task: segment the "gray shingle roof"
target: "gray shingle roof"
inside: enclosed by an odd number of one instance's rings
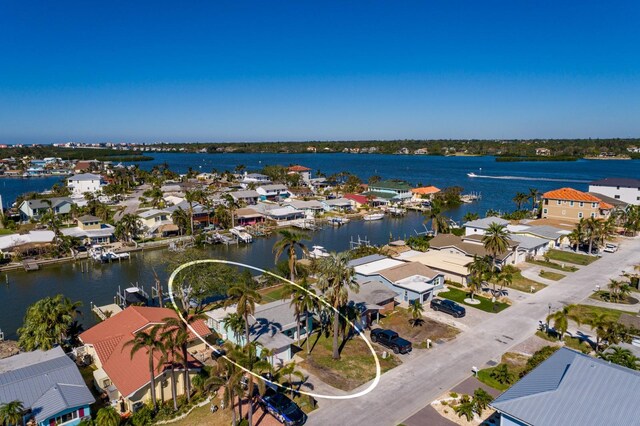
[[[49,205],[44,201],[47,200],[51,202],[51,207],[55,208],[56,207],[64,203],[72,203],[72,199],[65,197],[56,197],[58,198],[40,199],[28,200],[24,201],[29,205],[30,208],[35,209],[49,208]]]
[[[38,423],[56,414],[69,409],[93,403],[95,400],[86,386],[82,377],[74,362],[59,347],[48,351],[36,351],[19,354],[12,357],[0,360],[0,403],[5,403],[16,400],[21,401],[26,408],[30,408],[35,416]]]
[[[640,407],[637,402],[637,396],[640,391],[640,372],[634,371],[562,347],[548,359],[492,402],[491,406],[503,413],[529,424],[539,426],[574,425],[640,425]]]
[[[500,225],[508,225],[510,221],[497,217],[487,217],[467,222],[462,225],[465,227],[470,227],[482,229],[487,229],[492,223],[496,223]]]

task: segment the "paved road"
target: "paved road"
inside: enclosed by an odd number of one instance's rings
[[[552,285],[483,322],[471,331],[463,333],[453,341],[421,353],[410,361],[384,374],[377,388],[367,395],[356,399],[335,401],[320,401],[321,408],[310,414],[307,425],[333,425],[338,424],[361,425],[396,425],[420,410],[445,391],[469,377],[472,366],[482,367],[490,360],[499,360],[500,356],[511,347],[525,340],[535,332],[539,321],[546,317],[550,302],[555,310],[565,304],[578,303],[591,293],[596,283],[604,284],[611,278],[617,278],[623,270],[628,270],[640,260],[640,237],[633,240],[625,240],[620,250],[613,254],[609,254],[591,265],[584,267]]]

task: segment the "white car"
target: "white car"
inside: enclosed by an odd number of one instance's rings
[[[616,244],[611,243],[607,243],[604,248],[604,252],[613,253],[617,251],[618,247]]]

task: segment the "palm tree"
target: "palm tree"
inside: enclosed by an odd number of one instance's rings
[[[574,228],[567,236],[569,240],[570,245],[574,246],[574,251],[577,252],[579,246],[583,241],[585,237],[585,229],[586,227],[584,218],[581,218]]]
[[[286,385],[290,388],[292,397],[293,397],[294,393],[293,386],[293,378],[298,378],[301,384],[306,378],[304,374],[299,370],[296,369],[296,365],[295,360],[279,368],[274,374],[274,378],[276,378],[278,382],[282,383],[281,380],[282,377],[286,377],[287,380]]]
[[[349,266],[349,258],[348,253],[330,253],[330,255],[321,259],[319,265],[319,275],[318,286],[323,293],[327,301],[333,308],[333,359],[338,360],[340,356],[338,344],[338,337],[340,321],[339,315],[337,314],[342,306],[346,304],[348,300],[348,288],[357,293],[359,288],[353,267]]]
[[[183,364],[183,380],[184,392],[188,403],[191,397],[191,387],[189,375],[189,362],[188,345],[192,338],[191,332],[189,327],[192,327],[194,323],[205,320],[206,316],[198,313],[190,315],[189,313],[185,311],[181,315],[184,321],[180,318],[176,317],[168,317],[163,319],[165,333],[170,331],[174,333],[173,339],[176,346],[180,348],[181,354],[181,360]]]
[[[471,299],[473,299],[475,293],[480,291],[482,289],[482,285],[485,281],[490,280],[493,274],[491,260],[490,256],[478,257],[474,255],[473,261],[466,265],[469,272],[469,277],[467,285],[471,291]]]
[[[491,395],[482,388],[478,388],[473,392],[474,411],[478,413],[481,416],[483,412],[494,399]]]
[[[236,306],[237,313],[244,318],[245,326],[245,348],[249,349],[250,338],[249,315],[254,315],[256,304],[260,302],[262,298],[260,293],[245,285],[231,287],[227,292],[229,297],[225,300],[224,306],[227,307],[235,304]],[[253,412],[252,402],[251,399],[253,395],[253,376],[250,374],[249,379],[248,393],[249,391],[248,418],[249,424],[253,424],[252,416]],[[249,351],[249,366],[251,366],[253,361]]]
[[[120,233],[124,238],[126,242],[130,242],[134,238],[141,232],[142,228],[142,224],[140,220],[136,215],[129,213],[123,215],[116,227],[121,229]]]
[[[429,211],[427,220],[431,220],[431,227],[434,234],[443,233],[447,233],[449,229],[449,222],[447,217],[442,214],[443,209],[442,202],[436,199],[432,201],[431,207]]]
[[[233,312],[226,315],[224,319],[224,323],[226,328],[233,332],[236,337],[240,338],[244,332],[245,326],[245,322],[243,317],[236,312]]]
[[[310,352],[309,342],[310,338],[310,312],[315,311],[318,306],[318,299],[312,286],[308,283],[306,279],[303,279],[299,286],[286,285],[283,294],[283,299],[291,298],[290,306],[294,308],[296,318],[297,330],[297,340],[299,345],[301,334],[301,316],[305,316],[306,326],[305,324],[307,347],[307,353]]]
[[[493,222],[488,227],[482,239],[483,247],[491,254],[492,262],[492,270],[496,270],[496,258],[500,255],[507,252],[509,248],[508,232],[505,226],[497,223]]]
[[[186,230],[190,220],[187,212],[180,207],[179,207],[171,215],[173,223],[177,226],[181,236],[185,229]],[[191,233],[193,232],[191,228]]]
[[[205,382],[203,387],[206,389],[223,386],[224,392],[221,399],[224,407],[231,409],[233,426],[237,425],[236,410],[234,409],[236,396],[239,400],[244,391],[241,384],[241,380],[243,376],[243,371],[234,364],[220,358],[217,370],[218,375],[214,374]],[[242,419],[242,407],[240,399],[238,405],[238,417]]]
[[[468,222],[479,219],[479,215],[477,213],[473,212],[467,212],[463,217],[463,221],[466,222]]]
[[[226,194],[221,198],[223,198],[226,204],[231,217],[231,227],[232,229],[235,225],[234,224],[235,210],[240,207],[239,203],[230,194]]]
[[[505,286],[509,287],[513,282],[513,273],[512,269],[507,267],[512,265],[507,265],[496,275],[496,283],[500,286],[500,290],[503,290]]]
[[[453,407],[456,413],[459,417],[466,416],[467,421],[471,421],[474,416],[474,408],[475,408],[474,404],[471,400],[468,395],[464,395],[461,399],[459,404]]]
[[[275,254],[275,261],[277,262],[279,257],[285,252],[287,252],[290,274],[290,280],[295,282],[296,262],[297,258],[296,249],[299,248],[303,253],[307,254],[309,249],[301,242],[304,240],[308,240],[308,235],[288,230],[284,230],[280,230],[281,239],[273,245],[273,251]]]
[[[535,188],[530,188],[528,197],[532,202],[532,210],[534,210],[540,194],[539,190]]]
[[[613,303],[618,303],[621,299],[625,299],[629,294],[631,290],[630,286],[625,282],[618,280],[610,279],[608,286],[610,298],[615,302]]]
[[[162,343],[162,355],[159,361],[159,365],[164,365],[169,364],[171,369],[172,391],[172,396],[174,411],[178,411],[177,398],[177,386],[175,370],[176,365],[183,361],[181,352],[180,351],[180,343],[176,338],[176,334],[175,329],[165,329],[164,325],[160,325],[162,334],[160,336]]]
[[[62,295],[53,296],[42,299],[33,304],[28,308],[24,318],[23,326],[18,329],[19,339],[19,344],[23,350],[30,351],[38,349],[43,350],[50,350],[53,346],[64,343],[65,339],[69,336],[71,327],[76,319],[81,313],[80,309],[82,302],[74,302]]]
[[[510,384],[513,380],[513,374],[509,370],[508,365],[503,363],[494,368],[491,373],[490,376],[500,383],[503,384]]]
[[[24,406],[22,402],[18,400],[14,400],[0,405],[0,420],[3,425],[21,425],[23,421],[23,417],[25,412]]]
[[[162,191],[159,187],[154,185],[151,189],[144,191],[143,196],[151,200],[151,205],[155,208],[161,207],[164,203],[163,195]]]
[[[98,411],[96,419],[97,425],[102,426],[119,426],[121,421],[121,417],[113,406],[107,406],[102,408]]]
[[[611,352],[604,353],[600,356],[605,360],[634,370],[639,370],[640,359],[633,355],[633,354],[629,349],[625,349],[617,346],[613,346],[610,348]]]
[[[512,199],[517,206],[517,210],[520,211],[522,206],[529,198],[530,197],[526,194],[521,192],[517,192],[513,199]]]
[[[148,363],[150,378],[151,397],[154,410],[157,410],[156,389],[155,378],[156,369],[154,363],[154,351],[163,351],[163,345],[161,341],[157,336],[158,328],[154,327],[148,331],[142,330],[135,334],[133,338],[125,343],[123,349],[131,346],[130,353],[131,359],[139,351],[144,349],[147,350],[149,358]]]
[[[547,323],[553,321],[553,327],[556,331],[558,335],[559,340],[563,340],[562,339],[568,328],[568,321],[572,320],[580,326],[580,318],[572,313],[573,309],[575,305],[568,305],[559,310],[549,315],[548,315],[546,319]]]
[[[594,241],[598,241],[600,239],[602,228],[602,219],[594,218],[592,217],[585,220],[586,230],[586,234],[589,242],[588,249],[588,254],[591,255]]]
[[[194,235],[193,209],[194,202],[201,200],[205,197],[203,190],[194,190],[192,191],[185,191],[185,199],[189,205],[189,217],[190,223],[191,235]]]
[[[596,331],[596,338],[595,349],[599,353],[601,340],[606,336],[608,328],[611,322],[611,318],[605,313],[600,312],[596,312],[587,322],[591,329]]]
[[[414,327],[424,324],[424,321],[422,317],[424,310],[423,304],[418,299],[414,299],[409,305],[409,314],[411,315],[410,324]]]

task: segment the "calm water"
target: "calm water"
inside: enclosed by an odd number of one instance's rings
[[[483,213],[489,208],[512,210],[515,206],[510,200],[517,191],[526,192],[532,187],[544,191],[563,186],[586,190],[588,181],[606,177],[640,177],[640,161],[594,161],[527,163],[496,163],[492,157],[431,157],[379,155],[319,154],[215,154],[154,154],[156,160],[141,163],[141,167],[148,168],[166,161],[175,171],[186,172],[189,167],[204,171],[233,169],[239,164],[243,164],[250,170],[256,170],[268,164],[303,164],[315,170],[320,169],[327,174],[347,170],[366,179],[375,174],[388,178],[404,179],[415,184],[431,184],[441,187],[456,185],[462,186],[466,192],[482,192],[483,200],[446,213],[458,221],[468,211]],[[168,257],[168,252],[158,250],[139,254],[129,262],[108,265],[92,264],[88,273],[81,273],[79,264],[67,264],[49,267],[36,272],[9,272],[9,285],[0,284],[0,298],[4,309],[0,310],[0,327],[9,338],[15,337],[15,331],[20,325],[27,306],[42,297],[62,293],[74,300],[82,300],[85,306],[82,321],[87,327],[94,322],[88,306],[91,301],[100,304],[110,303],[119,285],[124,287],[137,282],[148,290],[153,281],[153,268],[163,280],[167,278],[165,267]],[[351,238],[366,237],[374,244],[386,243],[391,238],[405,237],[422,230],[423,217],[413,212],[402,219],[389,218],[375,222],[352,222],[340,228],[326,228],[313,234],[312,244],[322,245],[331,250],[347,250]],[[215,246],[209,249],[211,255],[267,268],[273,267],[274,260],[271,250],[276,237],[257,239],[252,245],[232,247]],[[39,179],[3,179],[0,188],[5,205],[23,191],[48,189],[60,178]],[[480,175],[519,177],[527,180],[514,179],[468,178],[465,174],[472,171]],[[4,283],[5,277],[0,276],[0,283]]]

